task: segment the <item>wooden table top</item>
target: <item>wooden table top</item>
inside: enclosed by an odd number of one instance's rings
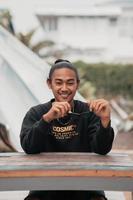
[[[89,153],[44,153],[33,155],[28,155],[24,153],[0,153],[0,178],[5,177],[47,177],[60,176],[58,177],[66,176],[77,177],[84,176],[99,177],[97,176],[108,177],[128,177],[133,178],[133,153],[114,152],[110,152],[109,154],[105,156]]]

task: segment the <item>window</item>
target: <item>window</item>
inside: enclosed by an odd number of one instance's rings
[[[48,17],[44,17],[43,20],[43,27],[46,32],[49,32],[56,31],[58,27],[57,26],[57,19],[58,21],[57,17],[51,16],[46,16]]]
[[[117,22],[117,18],[115,17],[110,17],[109,19],[110,25],[114,26],[114,24],[115,26]]]

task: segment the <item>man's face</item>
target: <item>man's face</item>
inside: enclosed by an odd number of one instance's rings
[[[63,69],[57,69],[53,72],[51,80],[47,80],[49,81],[47,82],[50,89],[52,89],[53,95],[54,93],[55,101],[61,102],[65,102],[66,101],[70,103],[70,105],[74,97],[79,84],[77,81],[77,78],[75,72],[73,70],[65,68],[61,68]]]

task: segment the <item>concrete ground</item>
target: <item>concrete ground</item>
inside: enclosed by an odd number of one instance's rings
[[[113,148],[115,150],[126,150],[133,151],[133,131],[129,132],[126,133],[122,132],[118,133],[114,141]],[[125,200],[132,200],[131,193],[129,192],[125,192],[123,193]],[[115,199],[118,200],[122,200],[120,199]]]
[[[4,191],[0,192],[0,200],[24,200],[25,196],[26,197],[28,193],[28,191]]]
[[[120,150],[118,149],[127,150],[133,150],[133,131],[129,132],[126,133],[122,132],[121,132],[117,134],[115,140],[114,139],[113,149],[117,149]]]

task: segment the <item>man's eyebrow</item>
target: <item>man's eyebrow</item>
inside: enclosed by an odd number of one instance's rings
[[[73,78],[69,78],[71,79],[66,79],[65,81],[74,81],[76,80]],[[60,78],[56,78],[55,81],[63,81],[65,80]]]
[[[55,81],[62,81],[63,79],[56,78]]]
[[[66,81],[75,81],[74,77],[73,79],[69,79]]]

